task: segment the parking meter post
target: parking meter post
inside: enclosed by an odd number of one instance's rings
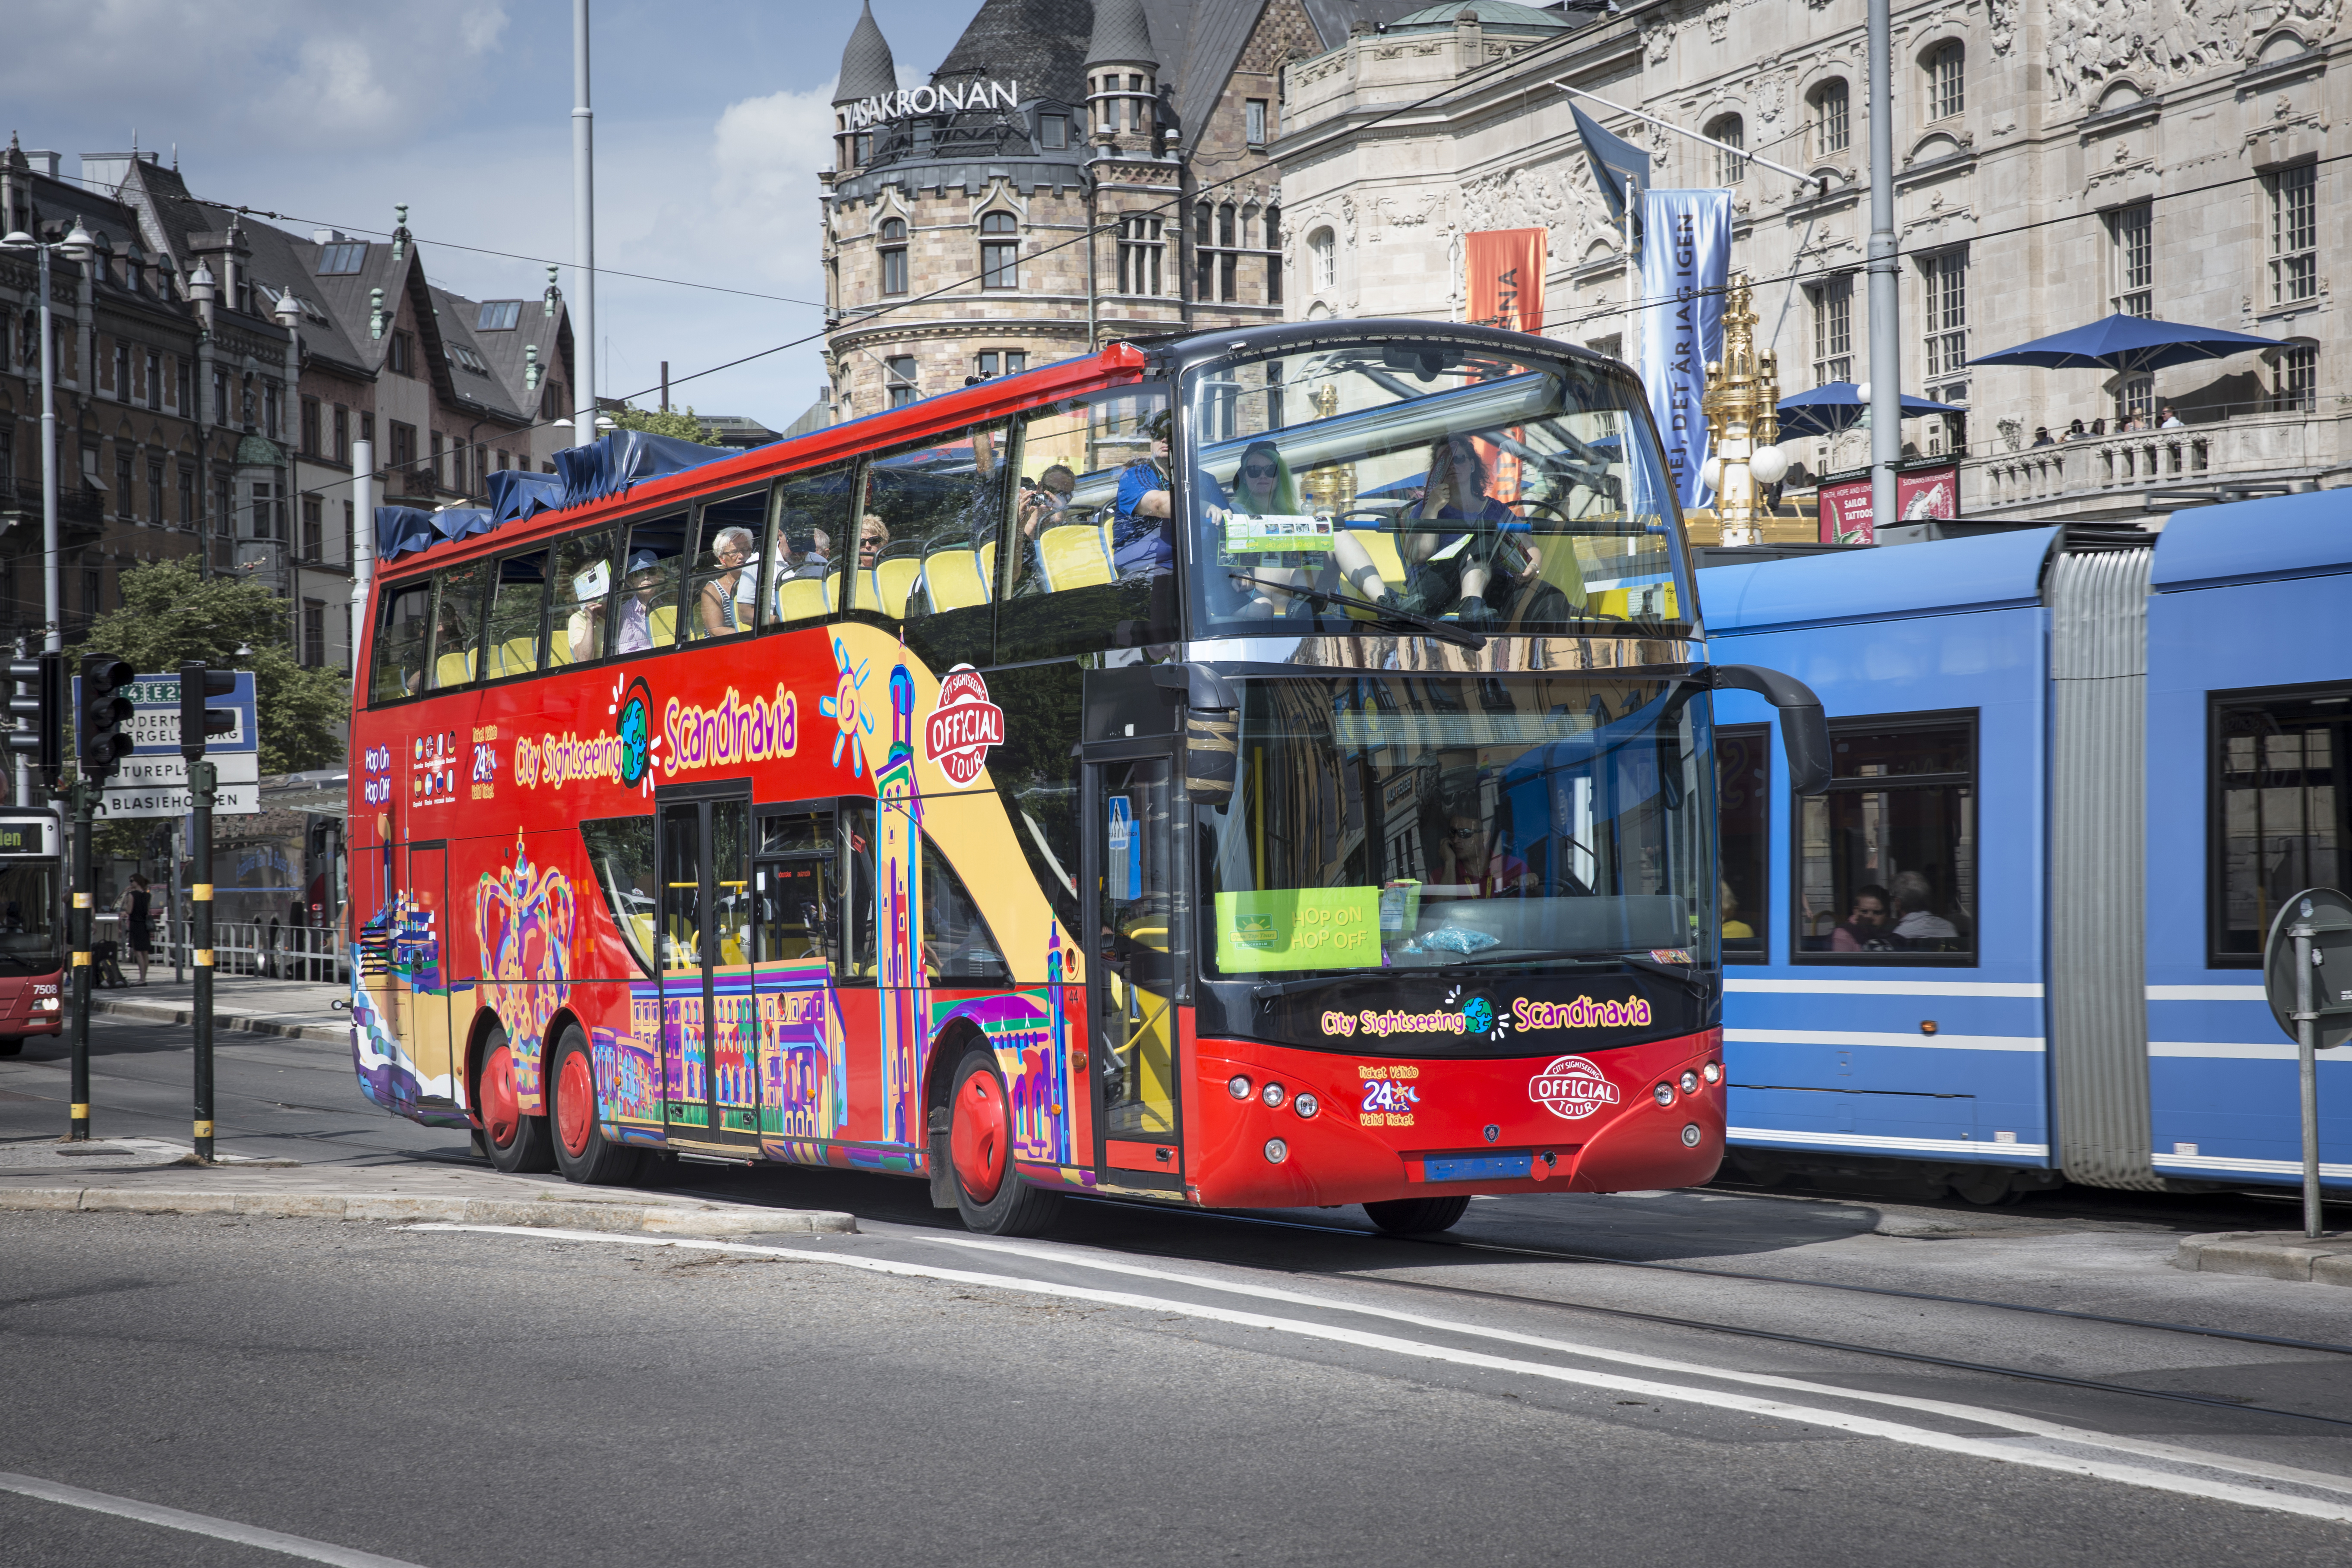
[[[191,894],[194,922],[192,1013],[194,1046],[194,1146],[197,1159],[209,1163],[214,1158],[214,926],[213,808],[215,801],[216,764],[201,759],[189,763],[194,870]]]
[[[2315,928],[2307,921],[2300,921],[2290,928],[2295,973],[2295,1000],[2294,1018],[2296,1025],[2303,1158],[2303,1205],[2306,1238],[2318,1238],[2323,1233],[2320,1175],[2320,1153],[2315,1063],[2318,1016],[2315,994]]]

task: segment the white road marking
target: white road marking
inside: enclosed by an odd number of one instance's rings
[[[257,1527],[10,1472],[0,1472],[0,1489],[60,1504],[224,1540],[343,1568],[419,1568],[415,1563]]]
[[[1190,1317],[1427,1360],[1811,1425],[1935,1450],[2352,1524],[2352,1480],[2063,1426],[1981,1407],[1868,1393],[1649,1357],[1260,1287],[1235,1285],[1144,1267],[1086,1259],[1090,1268],[1394,1321],[1714,1380],[1802,1390],[1845,1400],[1901,1405],[2023,1435],[1991,1439],[1946,1433],[1875,1417],[1732,1392],[1530,1362],[1412,1339],[1181,1300],[1004,1275],[797,1248],[519,1226],[423,1223],[404,1230],[500,1235],[535,1240],[718,1251],[1044,1295]],[[971,1237],[922,1238],[1066,1262],[1081,1261],[1050,1250]],[[2133,1462],[2102,1457],[2129,1452]]]

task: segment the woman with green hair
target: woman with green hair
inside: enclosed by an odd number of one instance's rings
[[[1242,455],[1232,489],[1224,505],[1210,504],[1208,520],[1221,529],[1229,516],[1302,516],[1295,479],[1285,458],[1273,441],[1254,441]],[[1324,558],[1315,552],[1284,552],[1250,555],[1232,563],[1239,574],[1232,585],[1244,599],[1244,616],[1265,617],[1280,613],[1269,594],[1281,591],[1275,584],[1286,583],[1306,587]]]

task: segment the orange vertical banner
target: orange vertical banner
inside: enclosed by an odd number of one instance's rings
[[[1465,258],[1468,289],[1468,320],[1475,323],[1540,336],[1544,319],[1544,273],[1547,258],[1548,231],[1540,226],[1518,229],[1473,232],[1466,237]],[[1518,502],[1523,478],[1519,459],[1505,447],[1482,440],[1477,444],[1489,469],[1488,494],[1509,506]]]
[[[1468,319],[1471,323],[1540,335],[1544,318],[1544,286],[1548,231],[1540,226],[1518,229],[1473,232],[1466,237],[1465,259],[1468,290]]]

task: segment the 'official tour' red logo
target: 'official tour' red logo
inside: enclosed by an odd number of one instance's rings
[[[1620,1102],[1621,1092],[1590,1059],[1578,1056],[1564,1056],[1554,1059],[1530,1080],[1530,1098],[1560,1118],[1572,1121],[1586,1118],[1601,1108]]]
[[[983,677],[970,665],[958,665],[941,681],[938,704],[925,723],[925,753],[959,789],[972,784],[985,766],[989,751],[1004,742],[1004,714],[990,700]]]

